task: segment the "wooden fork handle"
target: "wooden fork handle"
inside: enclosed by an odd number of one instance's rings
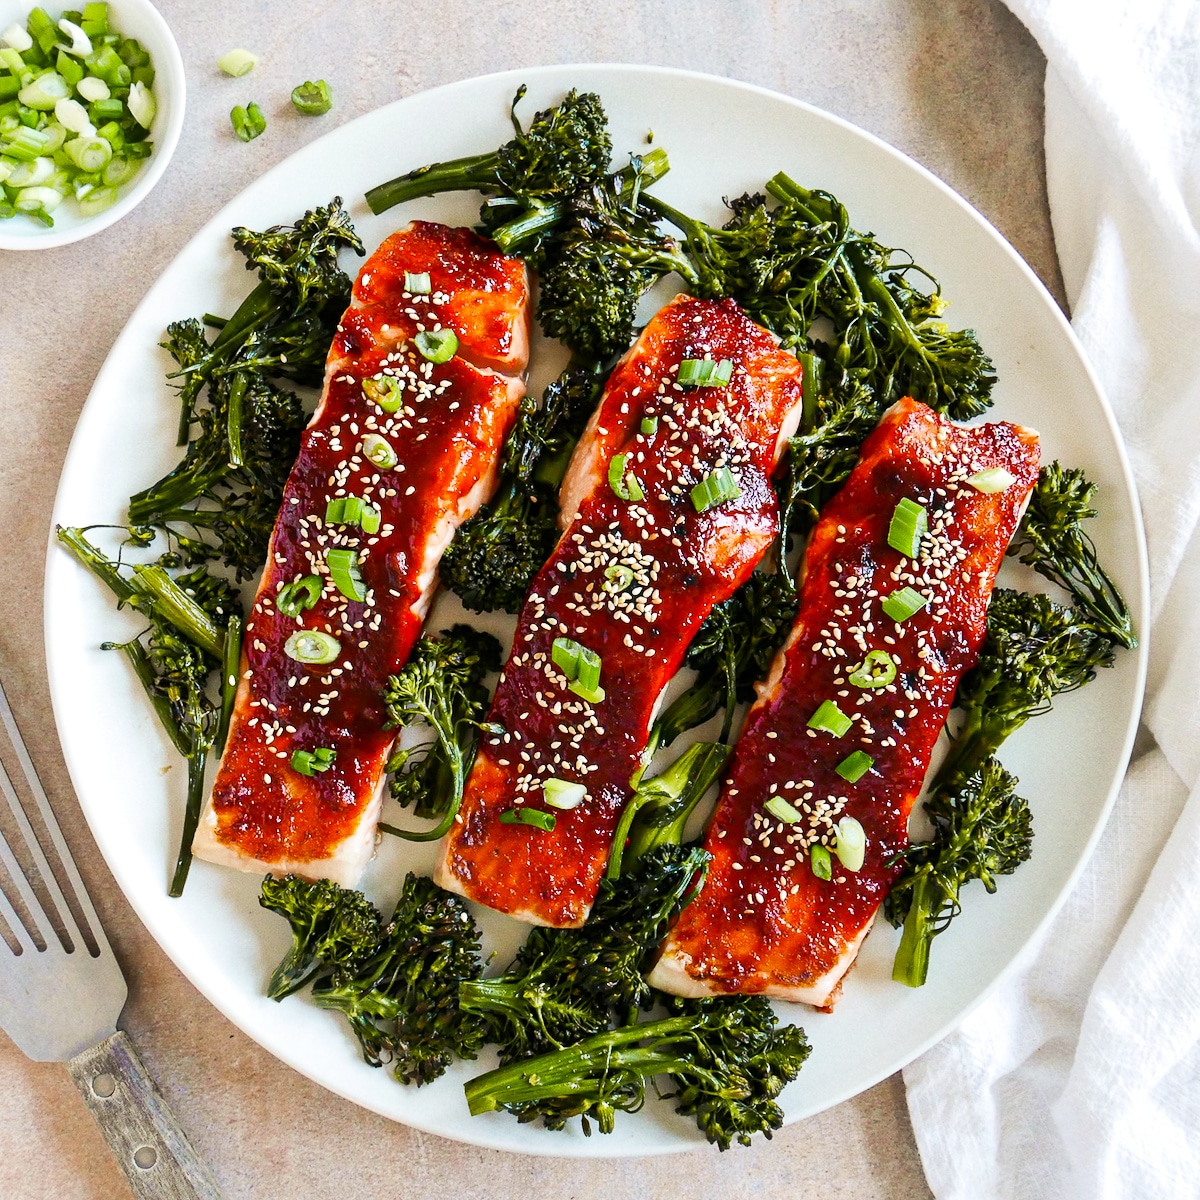
[[[220,1191],[206,1164],[198,1157],[124,1033],[119,1031],[68,1061],[66,1066],[102,1131],[115,1158],[126,1173],[137,1200],[220,1200]]]

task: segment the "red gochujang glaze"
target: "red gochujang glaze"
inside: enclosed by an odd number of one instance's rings
[[[454,531],[494,490],[499,451],[522,397],[528,353],[528,284],[524,266],[467,230],[418,221],[388,238],[363,266],[328,357],[324,391],[285,489],[265,571],[246,625],[240,680],[226,748],[193,845],[197,856],[245,870],[287,872],[354,885],[373,849],[385,765],[396,734],[384,728],[383,688],[410,655],[435,589],[437,562]],[[367,597],[360,603],[341,594],[330,578],[325,553],[336,546],[356,550]],[[302,629],[324,631],[340,644],[336,660],[320,666],[294,661],[284,650],[289,637]],[[325,523],[327,502],[341,496],[358,496],[380,512],[379,531]],[[323,588],[316,605],[294,617],[281,613],[274,601],[283,586],[315,573]],[[431,362],[413,344],[417,332],[451,329],[459,339],[456,355],[442,365]],[[320,747],[337,752],[330,769],[307,776],[292,769],[292,752]],[[398,379],[400,406],[388,412],[364,391],[364,380]],[[363,437],[384,437],[398,458],[394,467],[382,467],[367,458]]]
[[[560,494],[564,535],[530,591],[489,716],[505,733],[483,737],[462,806],[434,878],[441,886],[531,923],[576,926],[586,918],[609,854],[614,827],[641,765],[656,704],[707,613],[743,582],[778,533],[777,501],[770,481],[786,438],[795,430],[802,404],[800,363],[730,301],[715,302],[679,297],[658,313],[614,373],[569,468]],[[551,660],[556,638],[568,638],[600,655],[603,699],[593,704],[569,690],[567,677]],[[676,381],[681,361],[707,358],[732,362],[732,377],[725,387],[685,387]],[[691,489],[725,466],[740,489],[737,497],[699,513]],[[556,811],[545,804],[543,784],[551,778],[585,785],[586,796],[576,809]],[[554,815],[553,831],[500,821],[501,814],[521,806]],[[635,485],[616,480],[631,499],[623,499],[609,482],[610,464],[621,453]]]
[[[906,825],[962,674],[975,663],[985,632],[987,608],[997,572],[1037,478],[1039,451],[1036,433],[1004,423],[961,428],[909,398],[894,405],[862,447],[860,461],[821,514],[807,551],[802,603],[795,625],[748,715],[705,840],[713,859],[701,895],[680,915],[649,978],[655,986],[677,994],[757,993],[829,1007],[900,867],[888,863],[909,841]],[[867,838],[865,864],[854,873],[832,856],[832,879],[814,876],[808,847],[815,841],[831,847],[837,820],[849,816],[861,822]],[[916,558],[906,557],[887,542],[892,514],[903,497],[926,507],[929,527]],[[879,690],[852,685],[850,677],[873,649],[890,655],[898,668],[893,682]],[[907,586],[929,598],[928,607],[900,623],[880,609],[884,597]],[[824,701],[833,701],[853,724],[842,737],[807,725]],[[998,467],[1014,476],[1004,491],[985,495],[966,482],[971,475]],[[851,784],[835,770],[856,749],[874,759],[867,773]],[[803,819],[787,824],[763,808],[775,796],[782,797]]]

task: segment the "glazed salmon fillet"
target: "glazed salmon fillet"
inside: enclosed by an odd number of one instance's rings
[[[755,993],[829,1008],[900,868],[891,859],[908,844],[907,823],[962,674],[977,661],[995,577],[1038,477],[1038,435],[1005,423],[961,428],[909,398],[894,405],[866,441],[853,473],[822,512],[807,551],[805,581],[797,621],[747,717],[705,839],[712,861],[704,888],[671,930],[648,980],[664,991],[691,997],[733,992]],[[856,873],[831,856],[832,878],[814,875],[810,846],[834,844],[836,823],[845,816],[855,818],[866,832],[865,863]],[[914,558],[888,544],[893,515],[904,500],[924,508],[928,526]],[[901,621],[883,611],[884,600],[907,587],[928,603]],[[996,493],[980,492],[967,480],[994,467],[1007,472],[1012,481]]]
[[[799,419],[802,402],[800,363],[770,333],[753,323],[732,301],[712,302],[680,296],[658,313],[614,372],[572,459],[560,492],[562,538],[529,592],[488,719],[504,731],[483,736],[459,814],[433,877],[440,886],[530,923],[569,927],[585,921],[609,855],[615,825],[641,768],[651,724],[663,691],[707,614],[744,581],[778,533],[777,502],[770,478]],[[700,387],[681,383],[706,359],[720,380],[727,361],[728,383]],[[546,798],[563,787],[575,807],[554,808]],[[510,823],[531,815],[540,824]]]
[[[382,693],[388,678],[406,663],[434,594],[438,561],[456,529],[493,493],[500,450],[523,393],[529,334],[529,289],[524,267],[469,231],[418,221],[388,238],[364,265],[330,351],[322,395],[285,489],[264,574],[245,628],[239,684],[226,746],[192,846],[199,858],[249,871],[287,873],[353,886],[371,857],[393,731],[385,730]],[[450,330],[458,346],[444,363],[430,360],[445,354]]]

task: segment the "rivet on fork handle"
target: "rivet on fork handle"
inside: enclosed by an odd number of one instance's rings
[[[199,1159],[140,1062],[128,1038],[120,1031],[68,1061],[68,1068],[118,1162],[122,1165],[138,1200],[220,1200],[219,1188],[204,1163]]]

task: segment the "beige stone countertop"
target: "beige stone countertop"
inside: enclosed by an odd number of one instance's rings
[[[76,418],[107,352],[145,290],[208,218],[258,175],[325,130],[391,101],[451,81],[510,68],[576,61],[649,63],[698,69],[762,85],[827,109],[897,146],[949,183],[998,227],[1056,294],[1061,296],[1044,188],[1042,133],[1043,58],[1026,32],[998,0],[846,0],[721,3],[716,0],[508,0],[503,4],[447,0],[157,0],[181,47],[190,93],[181,143],[162,181],[135,212],[101,234],[61,249],[30,253],[0,252],[0,562],[0,661],[6,686],[131,989],[122,1021],[181,1122],[230,1198],[551,1197],[592,1198],[804,1196],[906,1198],[928,1196],[898,1076],[748,1149],[707,1150],[655,1159],[598,1161],[551,1160],[470,1147],[396,1125],[319,1088],[251,1042],[192,988],[144,929],[108,874],[73,799],[51,715],[42,639],[42,565],[55,490]],[[0,1033],[0,1196],[8,1200],[88,1200],[129,1195],[128,1188],[61,1064],[32,1064]],[[267,134],[248,146],[233,139],[228,120],[234,90],[214,66],[220,54],[242,45],[262,55],[253,91],[269,101]],[[318,124],[286,115],[286,96],[295,82],[321,76],[331,82],[337,107]]]

